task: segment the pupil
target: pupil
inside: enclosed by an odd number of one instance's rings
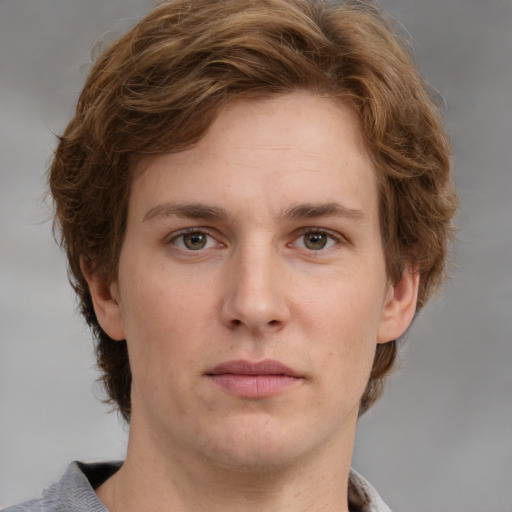
[[[321,249],[325,247],[327,240],[325,235],[320,233],[316,233],[318,234],[311,234],[306,236],[305,244],[307,248],[312,249]]]
[[[206,238],[204,234],[200,233],[190,233],[184,236],[184,242],[188,249],[196,250],[204,247],[206,243]]]

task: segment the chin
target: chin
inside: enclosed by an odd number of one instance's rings
[[[228,429],[224,429],[220,432],[210,431],[209,439],[204,441],[209,448],[209,458],[215,465],[226,470],[251,473],[279,471],[289,467],[315,450],[315,438],[308,429],[301,430],[295,426],[276,425],[271,419],[265,418],[260,421],[251,418],[250,420],[242,421]]]
[[[264,474],[273,473],[287,469],[297,461],[300,457],[297,449],[288,449],[282,446],[277,449],[269,449],[269,442],[256,443],[252,442],[245,442],[245,446],[230,446],[216,452],[213,456],[212,464],[224,470],[232,472],[243,473],[254,475],[259,473]]]

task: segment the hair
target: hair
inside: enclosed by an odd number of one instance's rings
[[[450,147],[436,104],[400,38],[395,33],[390,20],[371,3],[364,1],[333,2],[317,0],[173,0],[164,2],[100,54],[92,68],[79,99],[76,112],[60,139],[49,172],[49,184],[55,207],[55,227],[60,230],[60,242],[67,253],[70,281],[79,298],[81,311],[95,336],[97,360],[108,397],[127,422],[130,418],[131,374],[126,341],[114,341],[103,331],[97,320],[88,286],[80,266],[81,256],[94,264],[94,271],[102,273],[107,282],[115,281],[126,222],[130,188],[135,160],[144,156],[181,151],[199,141],[224,106],[236,99],[264,98],[300,90],[323,95],[350,106],[358,114],[365,143],[376,168],[379,191],[379,212],[387,275],[393,283],[398,282],[406,268],[420,269],[418,311],[443,281],[456,199],[450,175]],[[381,395],[383,380],[390,372],[397,355],[397,340],[377,345],[371,376],[359,406],[362,414]]]

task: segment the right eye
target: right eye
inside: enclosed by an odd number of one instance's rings
[[[195,230],[179,234],[173,237],[170,242],[182,250],[191,251],[197,251],[214,247],[219,243],[210,235],[204,231]]]

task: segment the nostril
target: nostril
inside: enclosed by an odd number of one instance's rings
[[[237,326],[241,324],[243,322],[239,321],[241,320],[236,319],[232,320],[232,325]]]
[[[279,323],[279,321],[277,320],[272,320],[268,322],[268,325],[275,325]]]

